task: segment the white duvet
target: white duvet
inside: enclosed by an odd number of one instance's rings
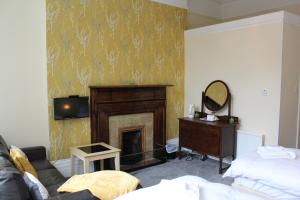
[[[243,156],[232,162],[231,166],[226,172],[223,177],[228,177],[239,178],[237,177],[247,178],[251,179],[255,181],[259,181],[264,184],[277,189],[296,196],[300,196],[300,150],[296,149],[288,149],[296,153],[296,159],[264,159],[259,156],[256,152],[251,153],[247,155]]]
[[[129,193],[117,198],[116,200],[164,200],[168,199],[177,200],[262,200],[262,198],[246,193],[236,190],[229,186],[221,184],[208,182],[204,179],[198,177],[192,176],[184,176],[179,178],[171,180],[163,180],[157,185],[150,187],[142,189]]]
[[[236,178],[233,183],[232,186],[244,189],[246,189],[249,191],[255,192],[265,196],[267,196],[272,199],[285,200],[299,200],[300,198],[299,196],[297,196],[288,193],[283,190],[278,189],[264,184],[260,181],[256,181],[251,179],[245,178]]]

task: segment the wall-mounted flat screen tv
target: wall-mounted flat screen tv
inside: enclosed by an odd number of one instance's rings
[[[74,118],[80,118],[89,117],[89,102],[88,104],[89,99],[88,97],[70,96],[71,97],[54,98],[54,119],[56,120],[60,120]]]

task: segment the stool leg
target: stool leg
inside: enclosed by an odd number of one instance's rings
[[[115,170],[120,170],[120,153],[116,153],[115,160]]]
[[[89,161],[88,160],[84,160],[83,163],[83,173],[89,173]]]
[[[78,166],[75,166],[76,162],[75,161],[75,156],[73,155],[71,155],[71,176],[74,175],[75,175],[76,171],[76,167]]]
[[[100,160],[100,170],[104,170],[104,160]]]

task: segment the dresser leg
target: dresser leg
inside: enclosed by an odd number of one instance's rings
[[[223,158],[220,158],[219,161],[219,174],[222,174],[222,170],[223,172],[222,168]]]
[[[178,151],[178,157],[180,161],[182,158],[181,150],[181,146],[179,144]]]
[[[204,154],[201,159],[203,161],[207,160],[208,158],[209,157],[205,154]]]

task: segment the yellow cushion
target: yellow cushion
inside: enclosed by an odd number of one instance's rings
[[[24,172],[24,170],[22,166],[17,159],[17,157],[12,157],[11,155],[11,159],[18,170],[23,174]]]
[[[20,154],[18,150],[14,149],[11,149],[10,151],[10,155],[15,165],[20,172],[23,173],[26,171],[26,172],[30,173],[37,178],[38,178],[37,172],[28,160],[28,159],[24,157],[24,156]]]
[[[125,172],[109,170],[101,171],[90,173],[80,175],[76,175],[72,177],[63,184],[57,191],[60,192],[76,192],[88,189],[92,194],[102,200],[112,200],[124,194],[135,190],[139,183],[138,179]]]
[[[22,158],[28,159],[26,155],[19,147],[12,145],[11,144],[10,151],[13,151],[14,155],[20,157],[24,157]]]
[[[22,157],[26,159],[28,159],[24,152],[22,150],[15,146],[12,146],[10,149],[10,156],[13,157]]]
[[[24,170],[21,164],[17,159],[17,157],[23,157],[23,156],[19,151],[18,149],[12,148],[10,150],[10,156],[12,160],[17,168],[21,173],[24,173]]]

